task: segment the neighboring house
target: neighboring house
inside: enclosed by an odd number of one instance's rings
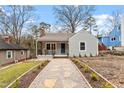
[[[122,46],[121,45],[121,32],[119,28],[117,27],[116,27],[106,36],[102,37],[98,37],[100,43],[103,43],[107,48],[112,47]]]
[[[29,58],[29,50],[20,46],[16,44],[14,44],[11,42],[11,38],[8,36],[3,36],[5,37],[0,37],[0,65],[3,64],[7,64],[12,62],[16,62]]]
[[[43,33],[43,35],[38,39],[38,42],[42,43],[41,44],[41,53],[39,54],[44,55],[53,55],[51,54],[60,55],[69,55],[70,57],[82,55],[80,56],[88,56],[92,55],[93,56],[97,56],[98,54],[98,42],[97,38],[89,33],[90,32],[85,31],[81,31],[77,33],[60,33],[62,32],[54,33]]]
[[[98,37],[99,41],[99,43],[104,44],[107,48],[111,49],[113,47],[120,47],[124,46],[124,18],[123,16],[121,22],[120,26],[116,26],[107,36],[102,37]]]

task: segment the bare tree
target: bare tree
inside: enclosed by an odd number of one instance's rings
[[[64,5],[60,6],[54,7],[54,12],[57,19],[58,17],[58,21],[62,24],[64,24],[62,25],[70,29],[70,30],[73,34],[77,28],[78,27],[82,25],[84,20],[89,16],[91,15],[91,14],[94,10],[95,6],[91,6],[85,5],[81,6],[83,5],[76,6],[72,5]]]
[[[1,17],[5,17],[3,18],[5,19],[1,18],[0,23],[1,24],[3,24],[5,28],[4,31],[3,29],[4,34],[8,35],[8,34],[12,35],[14,40],[15,40],[15,43],[20,44],[21,37],[23,29],[26,28],[27,24],[28,21],[32,18],[32,14],[33,8],[32,6],[22,6],[16,5],[12,5],[10,6],[6,6],[4,7],[8,9],[8,11],[2,12],[1,10],[0,14],[1,13],[4,15]]]
[[[105,20],[107,20],[106,28],[107,27],[109,31],[111,31],[116,27],[120,27],[120,22],[122,13],[120,9],[120,11],[118,10],[114,11],[113,10],[112,17],[109,17]]]

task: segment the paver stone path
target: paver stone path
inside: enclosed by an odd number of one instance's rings
[[[88,88],[90,87],[86,81],[79,72],[71,61],[70,59],[59,58],[57,59],[52,59],[50,63],[42,70],[34,80],[29,87],[32,88]]]

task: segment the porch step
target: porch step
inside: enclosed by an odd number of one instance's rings
[[[68,56],[66,55],[54,55],[54,58],[68,58]]]
[[[39,55],[36,57],[40,60],[50,60],[54,57],[51,55]]]
[[[51,60],[53,57],[52,55],[39,55],[36,57],[40,60]],[[68,56],[66,55],[54,55],[54,59],[55,58],[68,58]]]

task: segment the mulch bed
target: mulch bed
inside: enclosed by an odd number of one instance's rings
[[[22,77],[21,76],[19,88],[28,88],[31,83],[40,72],[43,68],[39,68],[41,69],[35,69],[35,71],[31,71]]]

